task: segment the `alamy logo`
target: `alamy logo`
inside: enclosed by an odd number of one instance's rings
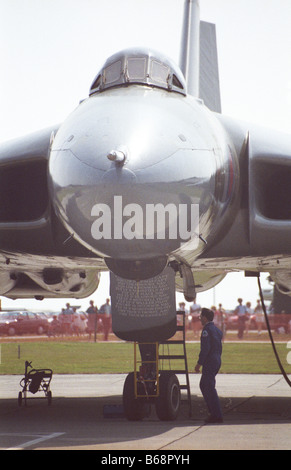
[[[109,205],[102,203],[98,203],[93,206],[91,212],[91,216],[96,218],[91,227],[91,234],[94,239],[99,240],[104,239],[108,240],[112,239],[117,240],[124,238],[128,240],[137,239],[168,239],[179,240],[183,242],[195,239],[198,245],[199,223],[199,208],[198,204],[190,204],[192,205],[170,203],[164,206],[162,203],[152,204],[145,204],[144,208],[141,205],[134,203],[127,204],[123,206],[122,196],[114,196],[114,203],[112,209]]]

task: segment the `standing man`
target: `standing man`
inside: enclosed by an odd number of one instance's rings
[[[63,319],[64,333],[69,335],[72,331],[71,326],[72,328],[73,314],[73,310],[70,305],[70,303],[66,303],[66,309],[63,310]]]
[[[226,332],[226,316],[225,309],[223,308],[221,303],[219,303],[218,314],[218,328],[222,331],[223,339],[225,338]]]
[[[216,327],[213,322],[214,315],[213,311],[203,307],[200,317],[203,329],[201,335],[201,348],[198,361],[195,367],[195,372],[199,373],[202,365],[202,374],[200,382],[200,388],[209,412],[209,417],[205,421],[206,424],[211,423],[223,423],[222,411],[215,386],[216,381],[215,378],[221,366],[222,342],[222,331]]]
[[[192,318],[191,322],[192,328],[194,335],[194,339],[199,336],[200,324],[199,317],[200,319],[201,307],[200,305],[196,303],[196,298],[195,298],[192,305],[190,307],[190,315]]]
[[[239,303],[234,312],[238,317],[238,338],[242,340],[245,328],[245,324],[247,317],[247,310],[246,306],[242,304],[242,299],[240,298],[238,298],[238,303]]]
[[[101,319],[103,324],[104,332],[104,340],[106,341],[108,340],[108,336],[111,329],[111,309],[110,300],[111,299],[107,298],[106,303],[102,305],[99,311],[99,316]]]
[[[90,300],[90,305],[86,312],[88,314],[88,318],[87,327],[89,335],[89,339],[91,339],[91,334],[94,333],[94,339],[96,343],[97,325],[97,320],[98,309],[95,305],[94,307],[94,301],[92,300]]]
[[[257,301],[257,305],[254,310],[255,316],[258,332],[259,335],[261,335],[264,322],[264,314],[260,299],[259,301],[258,299]]]

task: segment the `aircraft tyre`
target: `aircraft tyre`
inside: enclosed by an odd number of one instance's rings
[[[176,419],[178,415],[181,401],[180,390],[179,382],[177,376],[173,372],[169,371],[162,371],[160,375],[159,384],[159,395],[157,398],[155,403],[156,413],[159,419],[163,421],[171,421]]]
[[[125,417],[130,421],[140,421],[146,416],[147,412],[147,405],[143,398],[135,398],[134,387],[134,372],[132,372],[127,375],[124,385],[123,392],[123,406]]]

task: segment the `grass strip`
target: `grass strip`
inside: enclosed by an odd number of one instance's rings
[[[51,368],[54,374],[93,374],[116,373],[128,373],[134,369],[134,348],[132,343],[106,343],[58,341],[39,341],[41,342],[4,343],[0,344],[1,359],[0,366],[0,374],[24,374],[24,366],[25,360],[32,361],[32,365],[35,369],[42,368]],[[221,373],[260,374],[276,374],[280,372],[270,344],[262,343],[224,343],[223,348]],[[187,356],[189,372],[193,371],[199,352],[200,347],[199,343],[187,343]],[[287,363],[288,345],[283,343],[277,345],[279,355],[287,374],[291,374],[291,365]],[[183,365],[181,361],[161,361],[160,368],[169,369],[181,369]],[[182,354],[182,347],[178,345],[170,345],[168,350],[161,350],[168,347],[160,345],[160,353],[167,354]]]

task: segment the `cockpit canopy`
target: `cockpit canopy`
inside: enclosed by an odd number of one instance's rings
[[[109,88],[121,86],[126,86],[132,84],[138,84],[161,88],[173,92],[177,92],[186,95],[186,84],[182,73],[177,65],[169,59],[154,51],[143,49],[126,49],[115,54],[108,59],[92,83],[89,93],[90,96],[98,92],[101,92]]]

